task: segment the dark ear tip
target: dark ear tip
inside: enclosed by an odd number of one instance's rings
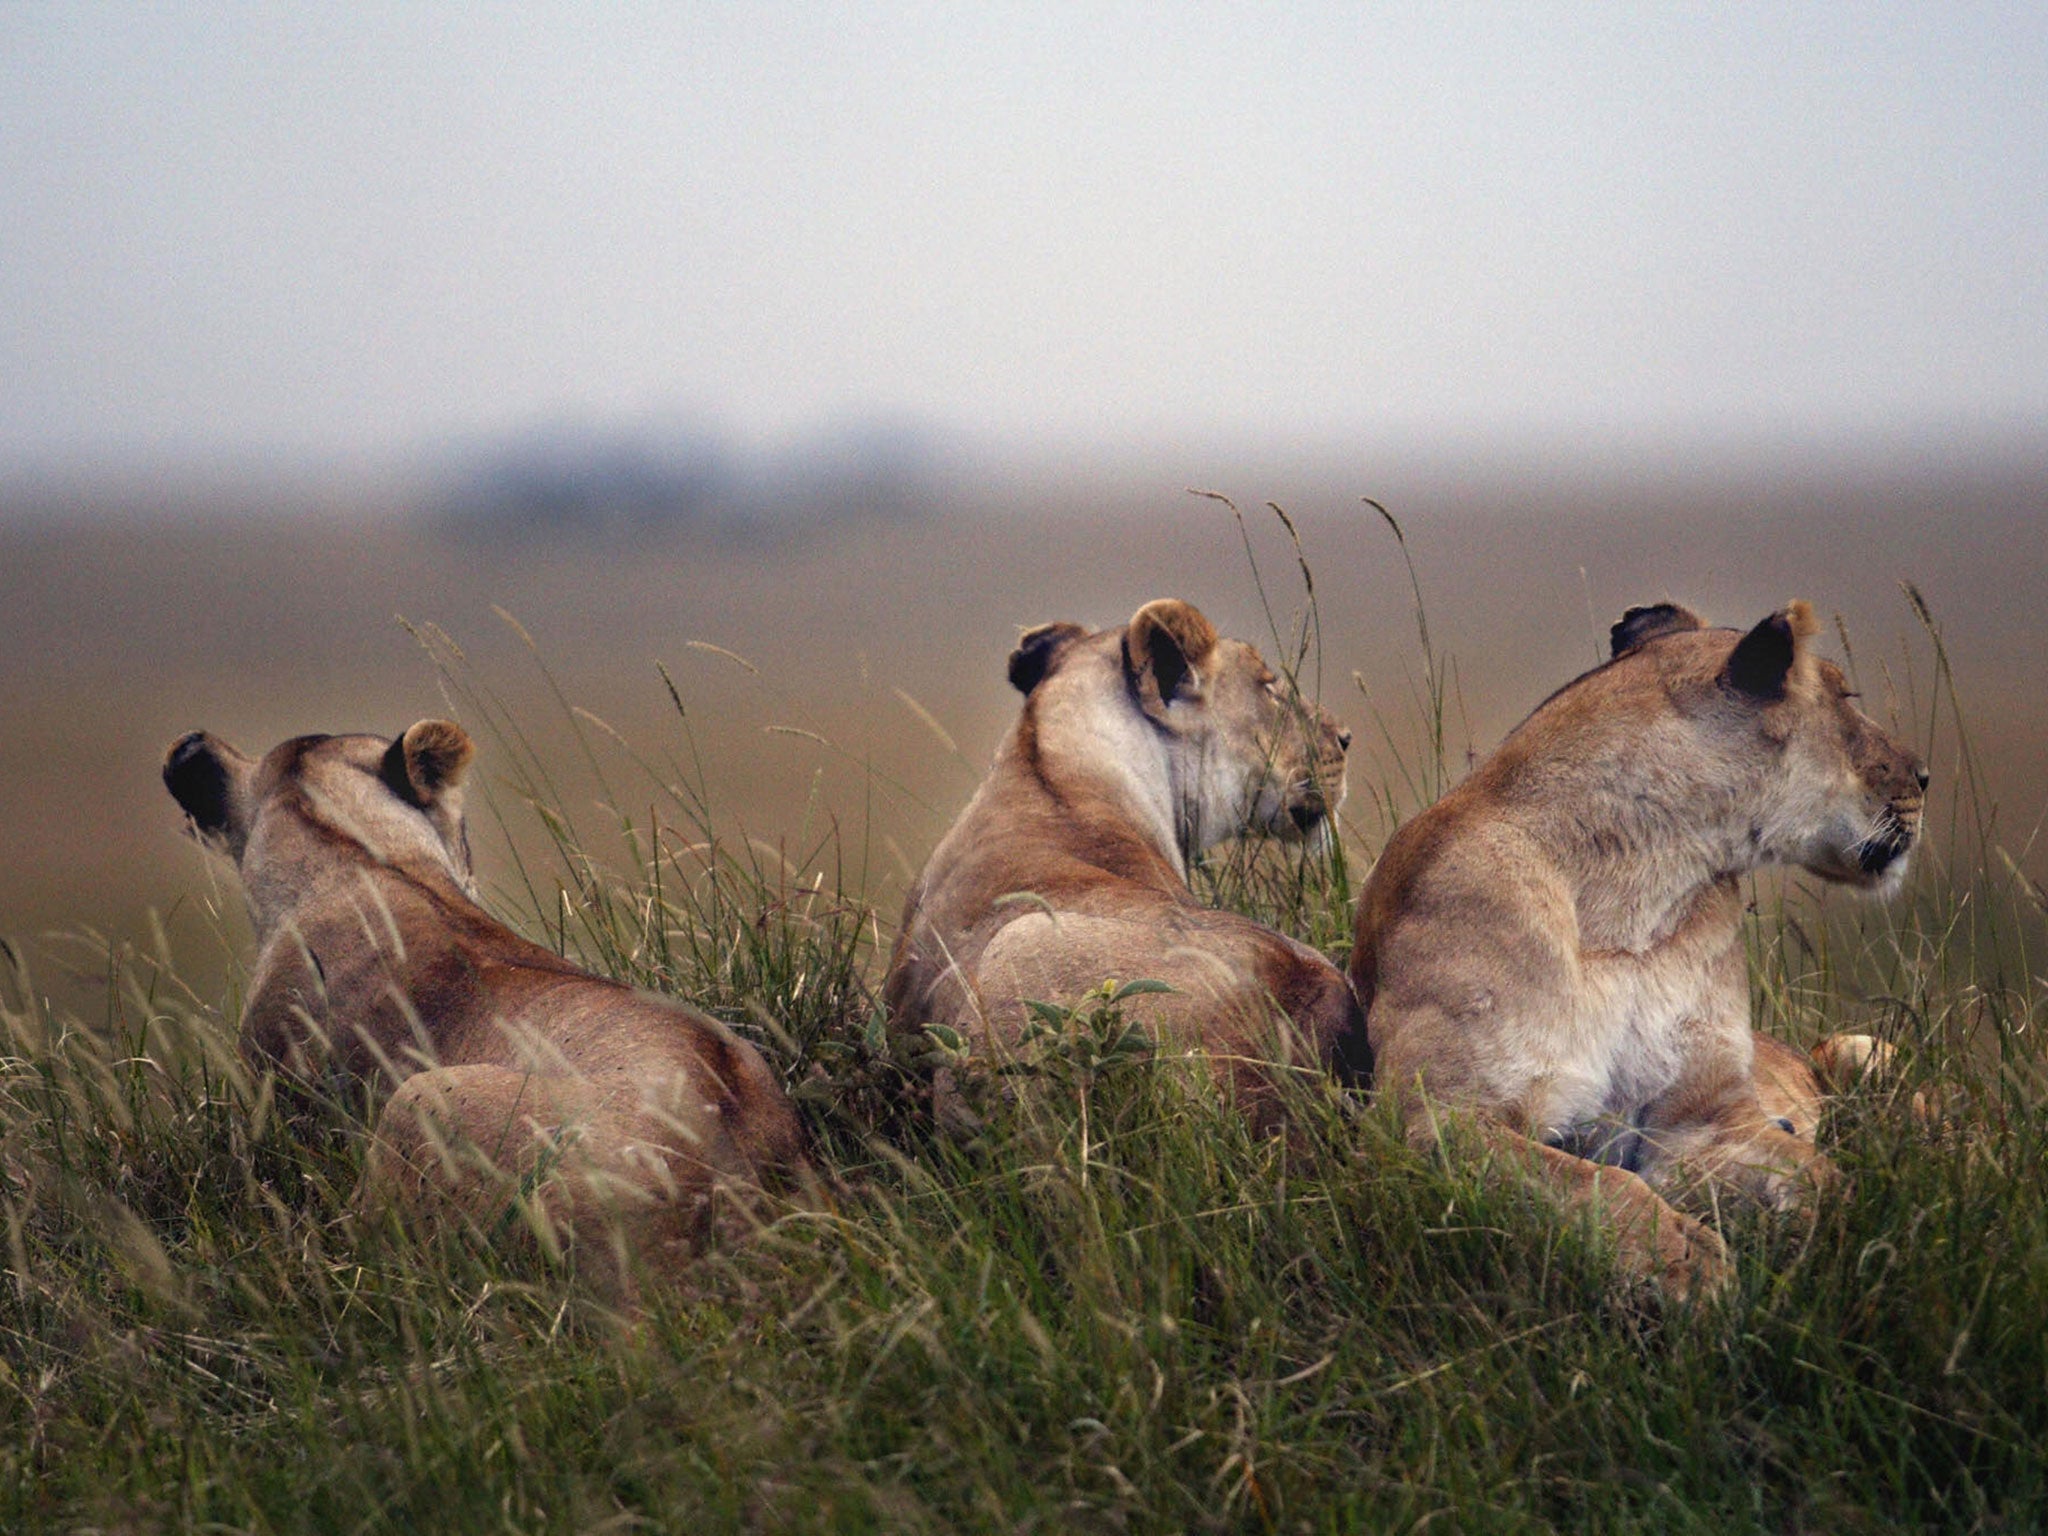
[[[1054,660],[1066,644],[1085,633],[1081,626],[1067,622],[1058,622],[1039,626],[1025,633],[1008,659],[1007,679],[1019,692],[1028,696],[1047,674]]]
[[[1610,658],[1616,658],[1665,634],[1703,628],[1701,619],[1690,610],[1668,601],[1651,604],[1631,606],[1610,629]]]
[[[204,750],[204,732],[191,731],[177,739],[166,751],[162,771],[167,782],[190,762],[193,757]]]
[[[204,733],[194,731],[178,739],[167,752],[160,776],[168,792],[201,831],[217,831],[226,824],[229,814],[230,791],[228,773],[214,747]]]
[[[1043,677],[1045,669],[1045,659],[1042,652],[1029,650],[1021,647],[1010,654],[1007,665],[1007,680],[1018,692],[1028,695]]]

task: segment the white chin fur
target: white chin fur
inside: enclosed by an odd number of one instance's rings
[[[1917,843],[1893,860],[1869,888],[1876,895],[1887,898],[1896,894],[1904,885],[1917,847]]]
[[[1327,814],[1320,818],[1304,837],[1305,844],[1309,852],[1319,857],[1329,854],[1335,840],[1333,818]]]

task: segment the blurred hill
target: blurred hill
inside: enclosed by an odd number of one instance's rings
[[[425,497],[428,521],[469,539],[641,537],[665,532],[758,544],[808,533],[844,519],[915,519],[931,514],[941,493],[941,479],[960,453],[937,433],[905,424],[866,424],[823,434],[772,452],[747,452],[703,431],[547,426],[450,453],[451,466]]]

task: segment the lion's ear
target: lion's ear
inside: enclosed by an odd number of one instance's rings
[[[1872,1035],[1861,1033],[1836,1033],[1823,1038],[1810,1051],[1810,1061],[1821,1079],[1833,1091],[1844,1091],[1865,1078],[1883,1078],[1893,1069],[1896,1055],[1894,1047]]]
[[[1662,635],[1685,631],[1695,631],[1704,627],[1702,619],[1686,607],[1669,602],[1630,607],[1610,629],[1610,656],[1616,658]]]
[[[210,837],[232,837],[241,799],[241,786],[251,765],[249,760],[237,750],[201,731],[185,734],[168,749],[161,771],[165,786],[202,835]]]
[[[1808,603],[1799,599],[1761,621],[1738,642],[1723,671],[1723,679],[1730,687],[1752,698],[1769,701],[1784,698],[1787,680],[1798,659],[1801,643],[1818,632],[1819,626]]]
[[[1008,680],[1019,692],[1028,696],[1044,677],[1061,651],[1074,640],[1084,637],[1088,631],[1079,624],[1064,621],[1040,625],[1026,631],[1008,660]]]
[[[473,743],[463,728],[453,722],[429,719],[415,723],[391,743],[382,760],[381,778],[402,800],[425,810],[457,791],[474,753]]]
[[[1159,715],[1176,699],[1199,698],[1202,688],[1201,668],[1218,644],[1217,633],[1208,619],[1189,604],[1177,599],[1160,599],[1147,604],[1133,616],[1125,636],[1125,662],[1146,713]]]

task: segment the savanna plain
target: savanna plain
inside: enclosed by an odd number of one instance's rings
[[[1934,454],[1826,464],[1328,468],[1232,478],[1236,507],[1164,479],[952,483],[913,506],[757,531],[486,532],[371,505],[301,505],[288,517],[139,491],[91,517],[24,503],[0,520],[0,1527],[10,1531],[1131,1530],[1751,1531],[2038,1530],[2048,1526],[2048,1004],[2038,823],[2048,782],[2048,580],[2039,557],[2048,475],[2037,462]],[[1724,1211],[1740,1277],[1730,1296],[1688,1307],[1617,1289],[1596,1237],[1484,1168],[1417,1154],[1366,1097],[1316,1082],[1292,1088],[1293,1137],[1262,1141],[1186,1067],[1131,1047],[1111,996],[1071,997],[970,1133],[936,1134],[920,1109],[935,1070],[986,1083],[955,1041],[887,1030],[877,997],[904,885],[974,787],[1013,708],[1002,664],[1021,626],[1062,617],[1107,626],[1159,595],[1184,596],[1295,676],[1355,729],[1341,838],[1324,850],[1226,845],[1197,874],[1199,890],[1343,958],[1356,889],[1383,841],[1554,687],[1592,664],[1623,607],[1668,596],[1742,626],[1800,595],[1831,620],[1825,647],[1933,772],[1927,843],[1902,894],[1870,904],[1793,877],[1756,882],[1748,937],[1757,1027],[1802,1044],[1833,1030],[1873,1031],[1899,1047],[1900,1073],[1835,1101],[1822,1136],[1848,1177],[1811,1222]],[[461,720],[481,749],[470,815],[487,905],[521,931],[596,970],[689,998],[759,1044],[803,1110],[824,1180],[732,1222],[690,1275],[623,1319],[521,1229],[426,1233],[354,1211],[362,1104],[288,1118],[234,1046],[250,941],[233,877],[189,842],[156,774],[166,743],[199,727],[258,751],[301,731],[398,730],[437,714]]]

